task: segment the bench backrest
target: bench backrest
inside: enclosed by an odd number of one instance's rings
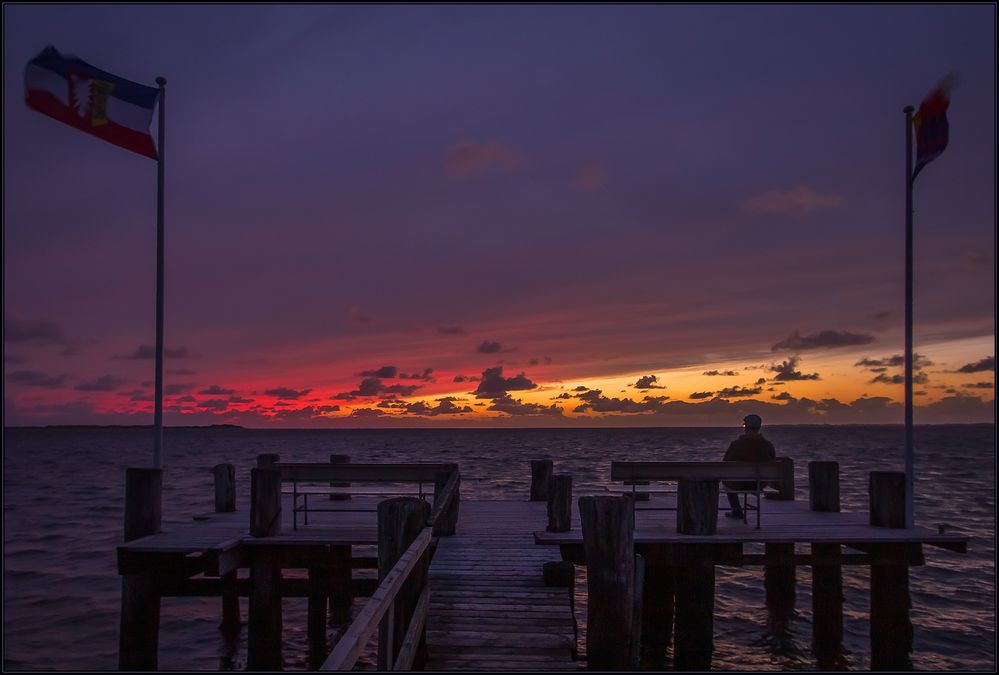
[[[727,480],[753,480],[772,481],[781,480],[784,475],[784,466],[782,462],[749,462],[727,461],[675,462],[634,462],[616,461],[611,463],[611,479],[631,481],[640,480],[716,479]]]
[[[331,481],[354,482],[434,482],[438,473],[458,471],[458,463],[379,463],[365,464],[347,463],[341,464],[319,463],[279,463],[272,466],[281,471],[281,481]]]

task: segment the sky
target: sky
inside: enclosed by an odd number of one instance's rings
[[[165,422],[169,425],[236,424],[251,427],[737,426],[748,412],[774,424],[902,423],[903,413],[905,115],[952,69],[960,76],[949,111],[950,145],[920,173],[914,191],[915,423],[995,422],[995,5],[647,5],[631,6],[3,5],[4,425],[152,424],[155,328],[156,161],[102,141],[26,107],[23,69],[47,44],[121,77],[151,86],[166,77]]]

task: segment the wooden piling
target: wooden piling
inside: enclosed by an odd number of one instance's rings
[[[122,587],[119,644],[119,671],[154,671],[158,669],[158,640],[161,603],[157,580],[152,571],[143,573],[122,575]],[[124,541],[128,542],[146,536],[160,532],[162,517],[162,469],[128,468],[126,472],[124,528]]]
[[[329,458],[330,464],[349,464],[351,460],[350,456],[339,454],[331,454]],[[339,501],[352,499],[350,494],[339,494],[331,493],[329,496],[330,500]],[[351,484],[348,482],[330,482],[330,487],[341,488],[349,488]]]
[[[824,670],[839,669],[842,652],[843,628],[843,590],[841,558],[842,553],[840,544],[812,543],[810,548],[812,556],[811,572],[812,576],[813,649],[818,661],[818,667]],[[839,464],[833,461],[814,461],[809,463],[809,498],[811,511],[819,512],[840,512]]]
[[[249,602],[249,616],[247,670],[282,670],[281,646],[282,642],[281,579],[281,569],[277,551],[271,547],[262,546],[254,548],[251,561],[251,576],[252,586]],[[267,537],[279,534],[281,530],[281,488],[280,471],[269,468],[251,469],[251,502],[250,535],[256,537]]]
[[[544,460],[531,460],[531,467],[532,479],[530,493],[530,501],[547,501],[550,493],[553,479],[553,461],[549,459]]]
[[[795,544],[782,544],[766,543],[765,548],[764,579],[765,591],[765,603],[768,613],[768,631],[779,644],[788,644],[791,640],[789,626],[791,620],[795,613],[796,587]]]
[[[330,563],[329,546],[317,546],[310,551],[308,573],[309,588],[307,612],[307,634],[309,646],[309,659],[310,669],[318,670],[328,655],[326,635],[327,619],[327,601],[331,594],[329,569]]]
[[[646,598],[645,590],[646,572],[646,566],[644,557],[636,554],[634,558],[634,599],[632,631],[630,638],[629,652],[630,664],[630,669],[638,669],[641,663],[644,605]]]
[[[217,464],[213,469],[214,483],[215,513],[232,512],[236,511],[235,492],[235,467],[230,463]],[[241,624],[239,600],[236,588],[237,571],[232,571],[221,575],[222,620],[219,628],[231,632],[237,629]]]
[[[352,589],[352,554],[350,545],[342,546],[330,546],[327,567],[332,587],[330,598],[331,619],[336,624],[344,624],[350,621],[354,593]]]
[[[793,459],[788,457],[777,457],[776,460],[782,463],[782,476],[779,487],[779,492],[775,499],[783,501],[795,501],[795,475]]]
[[[719,486],[719,480],[691,480],[682,478],[678,481],[676,526],[678,532],[683,534],[700,535],[714,534],[717,529]]]
[[[257,468],[272,468],[273,465],[280,462],[280,455],[273,453],[264,453],[262,454],[258,454],[257,459]]]
[[[680,557],[677,565],[674,664],[674,670],[709,670],[713,653],[713,619],[715,580],[714,547],[710,544],[689,544],[678,546]]]
[[[586,560],[588,581],[587,642],[588,667],[592,670],[625,670],[631,667],[631,645],[634,619],[635,589],[633,519],[634,501],[629,497],[597,497],[580,497],[578,503]]]
[[[642,620],[642,652],[641,661],[644,666],[655,668],[665,665],[666,651],[672,639],[675,586],[675,567],[668,565],[664,558],[649,551],[645,558],[645,571]]]
[[[869,525],[893,528],[905,528],[905,474],[901,472],[879,471],[871,471],[869,481]]]
[[[440,516],[435,526],[435,533],[439,536],[451,536],[455,534],[459,514],[460,494],[460,473],[456,478],[456,482],[451,503]],[[435,504],[442,495],[444,490],[452,475],[451,471],[442,471],[435,474]]]
[[[385,577],[425,526],[430,513],[430,504],[422,499],[403,497],[384,500],[378,504],[378,559],[379,581]],[[378,670],[389,670],[404,639],[410,618],[426,583],[427,566],[425,561],[419,564],[421,568],[414,569],[406,583],[396,596],[392,607],[379,625]],[[426,659],[425,639],[421,639],[423,649],[419,650],[413,668],[420,669],[419,662]]]
[[[552,489],[549,495],[547,507],[548,515],[548,521],[547,532],[566,532],[571,529],[572,511],[572,475],[560,474],[554,476]]]
[[[871,561],[871,599],[870,620],[871,670],[910,670],[912,666],[910,657],[913,641],[913,629],[910,616],[911,600],[909,586],[909,564],[914,560],[905,544],[878,544],[870,547]],[[870,472],[869,515],[871,525],[894,528],[905,528],[905,474],[901,472],[876,472]],[[915,558],[921,558],[921,551],[917,551]]]

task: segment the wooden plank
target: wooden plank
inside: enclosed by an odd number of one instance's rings
[[[783,464],[779,462],[731,462],[611,462],[611,480],[678,480],[682,478],[697,480],[711,479],[730,480],[763,480],[768,481],[781,479],[783,475]]]
[[[451,463],[407,463],[373,464],[285,463],[278,462],[273,467],[281,471],[281,481],[333,481],[366,482],[426,482],[432,485],[437,472],[457,470],[458,465]]]

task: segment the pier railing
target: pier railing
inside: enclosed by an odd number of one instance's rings
[[[323,671],[352,669],[375,631],[379,629],[378,670],[409,670],[426,660],[425,629],[430,597],[427,578],[434,537],[454,534],[458,511],[460,476],[457,470],[437,473],[434,504],[432,508],[421,499],[397,498],[380,502],[378,509],[379,547],[379,586],[338,642],[321,667]]]

